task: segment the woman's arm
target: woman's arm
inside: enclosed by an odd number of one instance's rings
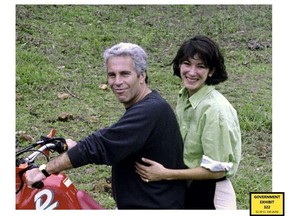
[[[197,180],[214,179],[218,179],[224,177],[225,173],[224,171],[213,172],[205,168],[199,166],[199,167],[187,169],[170,169],[166,168],[161,164],[154,161],[142,157],[142,161],[150,165],[146,166],[136,162],[136,171],[144,181],[148,181],[147,180],[151,181],[168,180]]]

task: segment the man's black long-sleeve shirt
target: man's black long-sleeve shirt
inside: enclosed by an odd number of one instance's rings
[[[142,100],[126,110],[123,116],[114,124],[107,128],[98,130],[79,142],[76,146],[68,151],[68,155],[74,168],[91,163],[112,165],[112,189],[115,200],[119,209],[179,209],[184,208],[184,195],[185,181],[162,181],[145,183],[135,171],[135,161],[141,162],[141,158],[143,157],[157,161],[167,168],[176,169],[180,169],[184,168],[183,157],[183,143],[178,124],[174,113],[169,104],[162,98],[158,92],[153,91]]]

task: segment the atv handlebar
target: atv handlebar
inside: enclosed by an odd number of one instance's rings
[[[57,138],[44,137],[42,136],[40,141],[37,141],[37,142],[26,147],[16,152],[16,167],[20,166],[20,164],[27,164],[27,166],[26,167],[22,169],[16,170],[16,174],[18,174],[20,179],[20,186],[18,190],[17,189],[16,194],[22,189],[24,182],[22,178],[24,173],[28,170],[34,168],[38,167],[38,165],[34,163],[35,160],[40,154],[45,156],[48,162],[49,160],[49,151],[55,151],[59,153],[60,154],[66,151],[67,151],[68,147],[64,138],[56,137]],[[42,188],[43,186],[43,182],[36,182],[31,186],[37,188]],[[34,152],[23,158],[19,158],[20,155],[26,152],[29,152],[32,151]],[[38,146],[41,146],[37,149],[34,149]]]
[[[56,145],[53,143],[47,143],[49,144],[44,144],[46,145],[42,146],[34,152],[25,158],[24,160],[29,163],[33,163],[36,158],[37,158],[39,154],[43,154],[45,150],[49,149],[50,150],[56,150]],[[57,152],[59,153],[58,150]]]
[[[18,156],[30,150],[31,149],[36,147],[40,145],[41,146],[45,146],[45,145],[53,143],[54,145],[55,146],[51,146],[49,149],[57,151],[59,153],[61,153],[67,150],[67,145],[65,139],[60,137],[52,138],[41,136],[41,140],[28,146],[27,147],[22,149],[17,152],[16,151],[16,156]]]

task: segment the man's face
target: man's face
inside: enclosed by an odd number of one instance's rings
[[[138,102],[139,97],[144,85],[145,81],[145,74],[137,75],[133,63],[131,56],[113,56],[108,59],[107,66],[107,70],[108,84],[111,88],[116,97],[118,98],[119,102],[124,104],[125,108],[127,108]]]

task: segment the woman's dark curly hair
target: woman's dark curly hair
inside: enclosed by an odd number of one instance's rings
[[[208,76],[205,82],[208,85],[215,85],[225,81],[229,78],[227,74],[226,69],[224,62],[224,59],[217,44],[209,38],[205,36],[201,36],[196,36],[189,40],[184,42],[179,49],[175,57],[171,63],[173,67],[174,75],[175,75],[181,78],[180,71],[180,66],[183,62],[188,60],[191,58],[195,57],[195,55],[203,61],[206,67],[208,67],[210,71],[214,70],[214,74],[210,77]]]

